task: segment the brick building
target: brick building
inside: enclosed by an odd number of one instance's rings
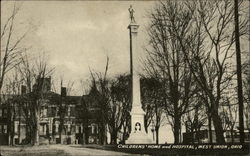
[[[40,102],[39,129],[39,140],[40,144],[59,144],[57,143],[66,144],[78,144],[95,143],[99,143],[98,115],[98,110],[95,104],[95,102],[90,100],[91,92],[90,95],[76,96],[71,96],[67,95],[67,89],[63,87],[61,89],[61,95],[51,91],[51,78],[43,78],[38,80],[33,87],[33,91],[38,88],[40,82],[38,81],[43,81],[42,86],[43,98],[36,100]],[[8,102],[1,102],[0,109],[0,145],[15,144],[25,144],[30,143],[31,137],[33,137],[29,131],[31,131],[29,127],[33,121],[32,122],[31,114],[33,113],[28,104],[27,100],[34,97],[34,93],[26,93],[26,87],[22,86],[22,91],[21,95],[13,96],[7,100]],[[10,105],[11,102],[11,107],[7,107],[7,103]]]
[[[8,126],[9,122],[8,117],[8,105],[6,104],[6,100],[7,100],[9,96],[3,95],[1,95],[0,110],[0,145],[7,145],[8,143]]]

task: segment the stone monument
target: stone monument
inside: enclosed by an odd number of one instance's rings
[[[130,17],[131,21],[128,27],[129,31],[130,41],[130,70],[132,77],[132,108],[130,113],[131,115],[131,130],[130,135],[128,139],[125,143],[128,144],[150,144],[154,142],[149,138],[147,133],[145,132],[144,119],[145,112],[143,111],[141,103],[140,84],[140,77],[138,72],[139,66],[138,60],[139,60],[138,56],[137,47],[137,37],[139,25],[136,22],[134,16],[134,12],[135,12],[132,7],[131,5],[129,9]]]

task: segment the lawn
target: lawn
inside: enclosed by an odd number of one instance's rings
[[[53,149],[48,146],[38,146],[34,147],[28,146],[13,146],[15,147],[7,146],[0,146],[0,156],[71,156],[67,153],[66,153],[62,150],[57,149]]]

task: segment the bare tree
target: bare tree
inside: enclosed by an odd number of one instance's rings
[[[200,138],[200,131],[203,126],[204,128],[206,121],[207,123],[206,109],[202,108],[205,106],[203,105],[202,104],[203,100],[196,100],[197,104],[191,107],[195,107],[194,108],[193,110],[188,112],[183,119],[186,127],[186,132],[191,132],[192,138],[192,143],[195,143],[195,141],[198,141],[199,144],[202,138]],[[196,138],[195,136],[196,133]]]
[[[159,142],[159,130],[165,118],[163,118],[164,108],[164,97],[163,99],[164,93],[164,88],[162,87],[162,83],[157,79],[154,77],[143,77],[142,81],[141,79],[142,97],[142,103],[143,107],[146,112],[146,116],[148,115],[149,120],[145,120],[145,125],[146,133],[148,130],[148,126],[151,125],[153,129],[156,133],[156,144],[160,143]]]
[[[107,130],[108,114],[107,115],[108,109],[108,107],[111,99],[110,96],[110,92],[109,85],[110,85],[109,81],[107,77],[107,74],[109,66],[109,57],[107,57],[107,60],[104,73],[98,72],[100,73],[94,73],[91,71],[90,71],[92,79],[93,84],[93,88],[97,89],[96,90],[96,95],[95,99],[96,99],[98,103],[99,113],[98,112],[99,118],[98,116],[99,122],[99,129],[100,133],[99,134],[100,142],[105,145],[107,142],[107,138],[106,134]]]
[[[244,112],[246,127],[250,133],[250,124],[249,126],[250,120],[250,112],[249,114],[250,110],[250,58],[249,58],[247,63],[245,64],[247,64],[247,68],[244,70],[243,75],[244,73],[243,78],[243,88],[244,105],[245,103],[244,108],[245,111]]]
[[[14,128],[14,122],[18,117],[20,122],[21,113],[20,112],[20,106],[18,101],[17,100],[20,95],[20,92],[22,80],[21,81],[20,76],[17,69],[16,71],[16,68],[10,77],[7,76],[6,79],[6,85],[5,94],[3,95],[3,99],[7,104],[8,114],[9,118],[8,116],[9,121],[8,122],[10,126],[9,131],[9,141],[10,145],[13,145],[14,135],[15,135]]]
[[[222,109],[221,116],[223,123],[223,128],[225,132],[226,130],[226,134],[229,129],[231,137],[231,142],[234,142],[235,132],[234,132],[237,119],[238,109],[238,108],[235,102],[235,96],[231,97],[224,97],[227,99],[223,100],[225,102],[221,105],[223,106]]]
[[[240,38],[240,33],[239,26],[240,28],[239,19],[239,5],[238,0],[234,0],[234,12],[235,30],[235,41],[236,53],[237,71],[237,83],[238,87],[237,88],[239,107],[239,122],[240,138],[240,142],[243,143],[244,143],[244,109],[243,98],[242,75],[241,58]]]
[[[195,94],[194,89],[195,90],[193,78],[184,56],[181,50],[182,50],[178,39],[174,36],[175,32],[172,27],[173,23],[176,24],[178,32],[186,33],[185,30],[186,23],[182,19],[187,17],[181,17],[179,12],[182,10],[181,5],[183,6],[183,3],[180,3],[180,6],[177,6],[177,2],[167,1],[159,2],[149,16],[151,23],[148,32],[150,39],[150,46],[147,50],[148,56],[147,61],[147,70],[149,74],[156,73],[161,82],[165,89],[163,98],[164,96],[165,100],[164,99],[166,114],[169,118],[171,123],[175,140],[175,144],[180,142],[181,124],[181,119],[183,115],[189,110],[190,98]]]
[[[218,143],[224,143],[222,122],[219,113],[220,105],[222,98],[222,96],[235,74],[232,70],[232,64],[230,59],[233,57],[234,53],[232,49],[235,40],[233,26],[233,5],[231,1],[224,0],[226,1],[211,1],[187,2],[184,8],[188,8],[188,12],[183,9],[178,13],[182,15],[179,19],[183,19],[184,30],[182,31],[178,30],[178,25],[175,21],[175,16],[172,16],[171,27],[174,31],[174,34],[180,43],[181,49],[189,66],[191,72],[199,86],[209,99],[209,103],[205,103],[212,118],[216,135],[216,139]],[[247,21],[243,20],[240,25],[242,35],[246,34],[247,29],[246,27]],[[184,32],[190,32],[188,33],[182,33]]]
[[[19,64],[20,64],[23,51],[25,51],[25,48],[21,47],[20,45],[30,30],[30,29],[27,30],[19,36],[17,34],[17,30],[15,30],[15,23],[16,17],[18,13],[20,10],[20,6],[17,6],[15,2],[13,5],[13,9],[10,16],[9,16],[4,24],[5,25],[1,25],[1,44],[0,63],[0,92],[2,92],[2,89],[4,85],[4,82],[6,74]]]
[[[108,123],[109,131],[111,134],[111,143],[113,144],[117,144],[117,138],[118,132],[122,132],[120,130],[126,121],[129,115],[128,111],[131,109],[131,96],[130,77],[126,75],[120,75],[112,82],[111,83],[111,89],[110,87],[111,93],[111,100],[109,104],[108,117]],[[126,133],[126,130],[124,130],[123,133]]]
[[[22,96],[22,101],[23,105],[25,108],[23,110],[25,115],[28,120],[27,120],[30,132],[31,142],[31,144],[35,145],[39,145],[39,133],[40,121],[41,107],[48,99],[49,83],[51,82],[46,82],[46,78],[51,76],[54,70],[53,68],[49,67],[46,56],[44,55],[38,55],[33,61],[26,55],[22,58],[22,62],[18,67],[24,84],[26,85],[28,89],[28,93]]]

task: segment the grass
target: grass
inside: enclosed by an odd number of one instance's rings
[[[32,147],[28,146],[16,147],[4,146],[0,146],[0,152],[1,156],[71,156],[63,151],[64,150],[51,149],[47,146],[40,146]]]

